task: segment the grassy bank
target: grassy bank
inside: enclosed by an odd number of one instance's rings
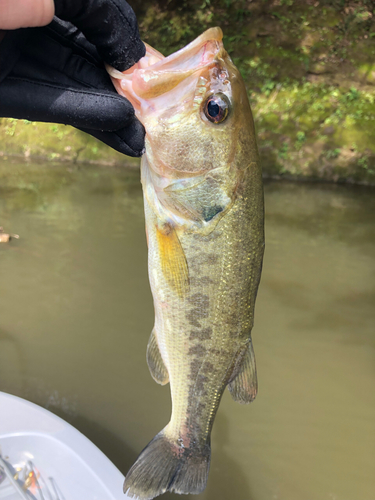
[[[138,166],[139,160],[125,156],[115,151],[99,141],[85,133],[68,126],[54,124],[30,122],[25,120],[5,119],[0,119],[0,157],[4,158],[9,157],[23,158],[27,160],[44,160],[93,163],[99,163],[107,165],[124,164],[131,166]]]
[[[159,0],[157,1],[131,2],[138,16],[143,39],[167,55],[183,46],[208,27],[217,25],[223,28],[225,46],[244,77],[253,109],[263,167],[266,175],[297,178],[375,184],[375,9],[372,1],[303,0]],[[68,127],[43,124],[29,124],[6,120],[0,122],[1,136],[0,150],[7,154],[15,153],[30,157],[38,155],[50,158],[115,163],[128,162],[124,158],[87,136]]]

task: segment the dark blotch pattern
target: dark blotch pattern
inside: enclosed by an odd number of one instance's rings
[[[197,374],[200,369],[202,364],[202,360],[195,358],[191,360],[190,367],[190,379],[193,380],[194,380]]]
[[[201,328],[198,330],[191,330],[189,337],[190,341],[196,339],[201,341],[204,340],[209,340],[212,336],[212,329],[211,327],[207,327],[205,328]],[[192,325],[195,326],[197,325]]]
[[[196,377],[195,388],[195,394],[201,396],[205,396],[207,393],[205,387],[208,381],[209,380],[207,376],[201,373]]]
[[[212,283],[213,283],[213,279],[207,276],[203,276],[201,277],[190,277],[189,281],[191,288],[196,287],[204,287]]]
[[[205,367],[205,371],[211,373],[214,371],[214,366],[211,362],[207,361],[206,360]]]
[[[188,301],[193,307],[186,314],[186,318],[193,327],[197,328],[201,328],[201,324],[198,320],[209,317],[208,316],[209,300],[208,296],[200,293],[196,293],[189,298]]]
[[[202,357],[206,355],[207,350],[203,345],[199,344],[195,344],[189,348],[188,354],[191,355],[197,356],[198,357]]]
[[[203,310],[208,308],[209,304],[209,296],[201,293],[194,293],[188,300],[193,306],[199,310]]]

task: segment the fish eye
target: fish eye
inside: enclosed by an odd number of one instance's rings
[[[230,105],[229,99],[225,95],[221,93],[217,93],[209,96],[205,102],[203,108],[204,113],[208,120],[215,124],[222,123],[227,117],[229,113]]]

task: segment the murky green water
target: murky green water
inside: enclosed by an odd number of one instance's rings
[[[375,191],[367,188],[271,183],[266,185],[267,243],[263,275],[256,310],[256,324],[253,334],[259,377],[259,395],[251,406],[239,406],[225,393],[213,430],[211,470],[207,490],[196,500],[375,500]],[[4,162],[0,164],[0,225],[20,235],[20,240],[0,245],[0,390],[29,399],[63,417],[89,437],[125,473],[143,447],[168,422],[170,410],[169,389],[153,383],[145,361],[145,349],[153,323],[153,309],[147,276],[143,210],[138,172],[96,167],[16,165]]]

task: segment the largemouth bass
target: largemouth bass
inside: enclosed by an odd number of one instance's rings
[[[200,493],[206,485],[210,461],[210,435],[213,423],[224,390],[227,385],[233,397],[239,403],[248,403],[255,398],[257,390],[255,359],[251,339],[256,295],[260,279],[264,245],[262,180],[252,116],[243,80],[223,47],[221,28],[211,28],[184,48],[166,58],[150,47],[142,60],[124,74],[109,68],[116,89],[133,103],[137,115],[146,128],[146,152],[142,158],[141,171],[148,241],[149,275],[155,310],[155,323],[147,349],[147,359],[152,377],[160,384],[170,383],[172,410],[170,422],[145,448],[126,476],[124,490],[130,496],[146,500],[168,491],[179,493]]]

